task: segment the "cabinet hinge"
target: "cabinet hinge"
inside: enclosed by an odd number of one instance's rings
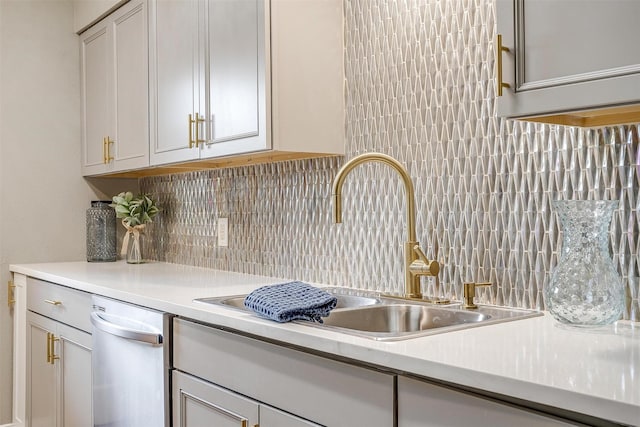
[[[15,302],[14,290],[16,286],[12,280],[9,280],[7,284],[7,296],[8,304],[9,308],[13,308],[14,305],[16,301]]]

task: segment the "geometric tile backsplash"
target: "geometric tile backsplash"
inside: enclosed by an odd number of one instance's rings
[[[442,266],[437,282],[431,278],[423,278],[423,293],[460,299],[463,281],[492,281],[493,287],[478,290],[480,301],[526,308],[543,308],[542,290],[561,248],[561,228],[550,202],[557,199],[620,199],[620,204],[611,224],[611,251],[627,291],[625,318],[640,321],[639,211],[640,203],[640,125],[586,129],[503,120],[495,116],[494,36],[495,17],[493,0],[345,0],[346,158],[372,150],[389,154],[406,166],[416,189],[417,235],[427,256],[436,258]],[[331,181],[344,160],[340,158],[323,158],[144,178],[140,182],[143,191],[154,194],[163,210],[148,233],[147,257],[168,262],[391,292],[403,291],[403,243],[406,239],[404,186],[393,170],[381,164],[363,164],[347,178],[343,192],[343,224],[332,223]],[[229,217],[229,247],[217,248],[216,224],[219,217]]]

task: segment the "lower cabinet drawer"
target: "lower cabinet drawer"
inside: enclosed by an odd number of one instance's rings
[[[186,372],[261,402],[322,425],[351,427],[356,425],[388,427],[394,425],[394,376],[253,339],[181,319],[174,319],[174,368]]]
[[[452,427],[482,426],[503,427],[523,426],[530,427],[570,427],[587,426],[582,424],[564,420],[508,404],[504,404],[465,392],[405,377],[398,376],[398,427],[440,427],[445,425]]]
[[[266,427],[323,427],[316,424],[247,398],[235,393],[187,374],[173,370],[172,377],[173,427],[212,426],[230,425],[251,427],[255,426]]]
[[[27,309],[31,311],[53,319],[87,332],[91,332],[90,314],[92,309],[91,294],[74,289],[29,277],[27,280]]]

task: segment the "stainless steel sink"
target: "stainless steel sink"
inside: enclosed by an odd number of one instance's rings
[[[338,304],[328,317],[323,318],[323,323],[296,321],[297,323],[381,341],[389,341],[400,340],[480,326],[528,318],[543,315],[539,311],[502,307],[480,305],[477,310],[461,309],[461,303],[442,306],[413,301],[398,302],[397,299],[378,296],[372,293],[360,292],[338,288],[328,288],[327,291],[334,294],[338,300]],[[229,297],[201,298],[194,301],[248,311],[243,305],[245,294]]]
[[[383,305],[339,311],[332,311],[329,317],[323,318],[324,324],[311,324],[314,326],[331,329],[352,335],[360,336],[380,341],[402,340],[426,335],[430,335],[498,323],[528,318],[543,315],[539,311],[515,309],[505,307],[481,306],[474,310],[462,309],[460,305],[456,306],[442,307],[420,303],[388,304]]]
[[[492,316],[474,311],[457,310],[413,304],[395,304],[391,305],[382,305],[354,310],[333,311],[324,321],[323,325],[337,327],[365,332],[399,334],[415,332],[426,330],[489,320]]]

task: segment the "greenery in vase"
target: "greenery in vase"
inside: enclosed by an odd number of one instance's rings
[[[135,226],[152,222],[152,218],[159,212],[159,210],[149,195],[143,194],[134,197],[131,192],[123,192],[113,197],[113,202],[109,205],[115,208],[117,218],[123,218],[123,222],[130,227],[135,227]]]

